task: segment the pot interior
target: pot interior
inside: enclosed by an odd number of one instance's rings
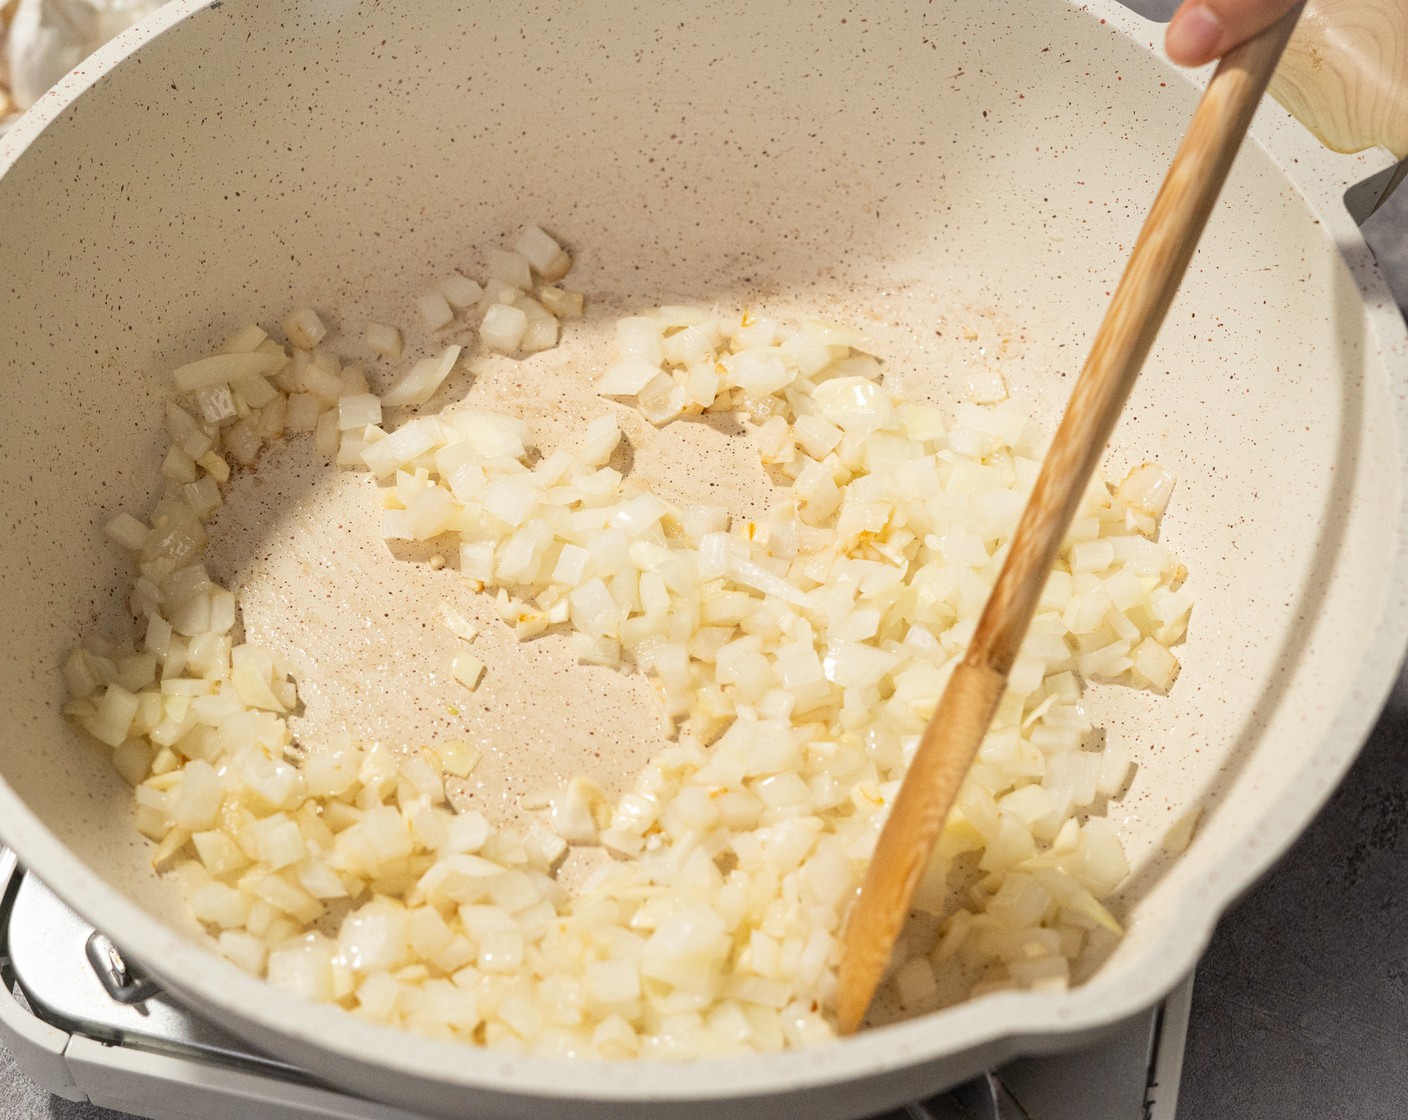
[[[481,273],[484,251],[538,221],[570,246],[589,313],[556,350],[522,361],[477,357],[436,401],[460,394],[518,412],[547,449],[606,408],[591,392],[617,316],[682,300],[860,324],[874,337],[890,383],[923,400],[957,404],[972,368],[996,367],[1031,413],[1052,428],[1195,99],[1195,90],[1124,32],[1073,6],[973,0],[934,7],[542,2],[534,5],[225,1],[193,13],[104,74],[17,157],[0,183],[0,252],[9,291],[0,325],[0,374],[8,399],[3,478],[7,594],[0,598],[7,670],[0,677],[0,776],[33,819],[0,824],[42,876],[52,841],[100,881],[171,925],[190,927],[131,824],[130,793],[99,751],[61,720],[63,657],[84,634],[126,634],[127,561],[103,539],[102,524],[120,509],[145,514],[157,477],[168,372],[251,320],[271,327],[294,305],[316,306],[354,354],[369,318],[403,325],[410,355],[441,345],[418,326],[414,296],[454,268]],[[1262,148],[1249,142],[1113,441],[1106,473],[1156,459],[1179,477],[1163,538],[1182,557],[1198,602],[1171,696],[1092,688],[1091,716],[1134,747],[1138,773],[1109,813],[1121,825],[1134,871],[1117,901],[1130,933],[1091,982],[1118,1001],[1190,899],[1237,872],[1238,852],[1286,842],[1271,808],[1329,787],[1359,743],[1333,734],[1383,611],[1399,527],[1398,439],[1385,363],[1367,328],[1359,289],[1314,213]],[[469,732],[488,752],[475,795],[499,819],[516,818],[521,794],[582,771],[616,788],[662,741],[640,678],[576,666],[557,641],[517,645],[462,583],[378,542],[372,482],[320,466],[292,447],[243,480],[217,526],[213,570],[247,589],[245,625],[293,663],[313,725],[401,743]],[[769,501],[745,439],[723,425],[677,424],[661,431],[625,418],[638,476],[681,498],[727,494],[742,513]],[[434,672],[451,640],[434,623],[443,599],[484,620],[491,670],[473,713],[448,714]],[[1194,804],[1206,810],[1192,849],[1173,860],[1161,848],[1166,829]],[[55,862],[48,877],[71,897],[82,880]]]

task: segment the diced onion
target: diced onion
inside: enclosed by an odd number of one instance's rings
[[[1163,849],[1176,855],[1186,850],[1201,819],[1202,806],[1195,806],[1178,818],[1165,834],[1162,843]]]
[[[485,663],[466,651],[462,651],[455,654],[452,661],[451,671],[454,679],[470,690],[476,689],[485,671]]]
[[[416,301],[418,311],[426,327],[433,331],[437,331],[449,325],[454,320],[454,312],[446,298],[441,292],[432,290],[422,293]]]
[[[510,250],[490,249],[488,255],[490,278],[524,292],[532,287],[531,266],[529,260],[520,252]]]
[[[380,357],[393,360],[400,358],[403,348],[403,342],[400,330],[393,326],[375,322],[371,322],[365,327],[364,342],[367,347]]]
[[[448,376],[457,361],[461,350],[459,346],[453,345],[446,348],[438,358],[425,358],[418,361],[408,371],[395,381],[381,397],[381,404],[386,407],[402,407],[423,404],[431,398]]]
[[[300,308],[293,311],[283,319],[282,325],[290,343],[297,348],[304,350],[312,350],[323,340],[328,330],[315,310],[308,308]]]
[[[228,386],[231,381],[253,376],[262,376],[273,372],[283,365],[285,360],[281,354],[253,353],[216,354],[181,366],[174,371],[172,377],[178,391],[184,392]]]
[[[451,307],[458,311],[462,311],[477,305],[483,294],[483,289],[478,283],[458,273],[454,273],[440,282],[439,290]]]
[[[480,336],[486,347],[499,352],[508,353],[518,350],[523,341],[528,325],[527,315],[518,308],[501,303],[494,303],[487,309],[480,326]]]
[[[530,265],[545,281],[553,282],[565,276],[571,267],[571,259],[557,242],[537,226],[527,226],[521,233],[514,246],[515,251],[526,259]]]
[[[838,936],[857,882],[927,720],[974,627],[1040,460],[1041,441],[994,369],[969,378],[977,403],[958,406],[955,419],[890,392],[858,331],[678,305],[617,322],[617,351],[597,387],[658,425],[703,410],[737,409],[753,421],[759,457],[782,483],[778,507],[763,519],[732,518],[724,506],[676,507],[611,466],[623,434],[614,413],[585,418],[574,446],[537,456],[522,421],[465,406],[383,427],[383,409],[426,404],[458,362],[458,345],[416,362],[378,398],[362,369],[334,357],[317,314],[299,308],[283,322],[293,356],[254,326],[173,376],[196,410],[169,406],[163,493],[145,520],[121,512],[104,529],[137,563],[130,598],[138,641],[76,649],[63,665],[70,717],[106,747],[136,797],[135,826],[155,843],[153,862],[184,882],[193,913],[229,958],[277,987],[431,1035],[605,1057],[676,1057],[815,1044],[828,1038]],[[656,691],[667,741],[614,802],[583,775],[541,800],[547,819],[513,830],[451,805],[480,760],[480,747],[457,738],[394,755],[385,743],[296,743],[288,719],[300,706],[296,684],[269,653],[241,640],[235,593],[213,582],[202,555],[232,462],[246,467],[286,431],[307,432],[338,466],[367,469],[380,483],[385,535],[417,542],[448,535],[461,577],[521,640],[561,627],[582,663],[641,671]],[[1093,482],[1046,587],[1005,696],[918,890],[916,906],[929,925],[901,945],[890,986],[906,1013],[934,1007],[965,976],[969,992],[1066,987],[1093,931],[1120,932],[1104,902],[1130,871],[1117,832],[1097,806],[1124,793],[1134,764],[1128,743],[1094,744],[1077,674],[1166,692],[1193,603],[1177,560],[1154,539],[1173,479],[1145,463],[1114,492]],[[486,348],[525,354],[556,344],[560,319],[581,313],[581,297],[550,286],[572,263],[553,237],[528,226],[510,250],[493,250],[484,286],[455,272],[417,302],[432,331],[474,306]],[[446,600],[439,619],[459,641],[440,677],[472,692],[486,676],[478,629]],[[612,853],[570,896],[554,876],[571,843]],[[375,355],[400,356],[400,331],[373,322],[362,338]],[[1167,849],[1186,847],[1197,810],[1169,830]]]

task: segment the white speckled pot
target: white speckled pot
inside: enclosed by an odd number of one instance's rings
[[[1180,480],[1165,536],[1186,561],[1199,600],[1179,682],[1167,700],[1097,689],[1091,713],[1134,747],[1139,773],[1112,813],[1124,826],[1134,870],[1118,901],[1130,934],[1090,980],[1066,994],[999,994],[805,1053],[671,1065],[566,1064],[425,1041],[275,995],[194,940],[129,823],[129,790],[60,718],[62,658],[81,633],[122,627],[125,572],[99,528],[118,508],[141,506],[156,477],[166,370],[236,326],[311,300],[354,338],[368,315],[409,322],[415,292],[531,220],[568,240],[596,316],[550,356],[484,371],[480,390],[533,418],[548,441],[591,405],[582,381],[603,355],[598,327],[631,306],[683,299],[815,310],[870,323],[899,382],[916,395],[956,400],[967,362],[992,361],[1041,418],[1053,421],[1196,98],[1195,84],[1160,60],[1160,30],[1110,1],[958,0],[939,5],[540,0],[531,6],[430,0],[177,0],[72,74],[0,141],[0,378],[3,382],[4,670],[0,674],[0,836],[64,898],[221,1023],[329,1080],[411,1108],[447,1116],[623,1116],[846,1117],[921,1096],[1012,1054],[1070,1047],[1156,1000],[1192,967],[1219,914],[1295,837],[1350,763],[1394,676],[1408,625],[1404,492],[1408,345],[1402,324],[1340,199],[1345,187],[1388,165],[1386,155],[1332,156],[1273,105],[1265,106],[1110,452],[1111,474],[1147,457],[1169,464]],[[375,664],[412,661],[422,603],[333,532],[349,476],[292,473],[232,537],[238,556],[346,556],[373,595],[401,596]],[[534,700],[561,690],[550,673],[504,691],[499,747],[487,765],[509,794],[531,776],[577,768],[580,757],[547,753],[566,717]],[[638,470],[686,493],[743,471],[702,426],[687,457],[636,428]],[[324,616],[281,624],[277,570],[248,623],[287,651],[319,647],[339,623],[381,615],[352,593]],[[598,675],[562,693],[578,741],[592,719],[623,740],[642,697]],[[1207,810],[1191,849],[1173,861],[1160,852],[1166,827],[1195,803]],[[358,695],[356,663],[304,688]]]

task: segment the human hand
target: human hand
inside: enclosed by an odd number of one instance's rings
[[[1183,0],[1167,29],[1165,46],[1171,61],[1186,66],[1198,66],[1214,60],[1269,26],[1295,6],[1296,0]]]

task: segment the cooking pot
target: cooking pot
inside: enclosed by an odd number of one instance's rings
[[[417,1038],[275,993],[214,954],[131,825],[131,794],[98,749],[61,719],[63,657],[85,633],[126,633],[126,565],[101,530],[118,510],[143,511],[157,479],[169,372],[250,320],[272,325],[292,306],[311,305],[350,330],[370,319],[407,323],[409,351],[430,343],[411,328],[415,293],[529,222],[543,222],[571,246],[591,313],[557,350],[453,384],[526,416],[545,446],[602,408],[589,391],[613,318],[643,306],[688,300],[861,322],[876,341],[891,380],[915,397],[956,403],[973,365],[998,368],[1014,395],[1051,426],[1196,98],[1197,82],[1160,59],[1157,27],[1116,4],[962,0],[936,6],[542,1],[533,5],[331,0],[177,0],[85,62],[0,141],[0,256],[5,262],[0,368],[4,386],[4,671],[0,675],[0,835],[32,871],[197,1009],[323,1079],[405,1107],[444,1116],[696,1116],[845,1117],[914,1099],[1017,1053],[1074,1047],[1152,1003],[1192,968],[1219,914],[1290,844],[1351,762],[1393,678],[1407,635],[1405,330],[1341,195],[1391,167],[1386,152],[1333,155],[1274,103],[1263,108],[1110,451],[1109,474],[1153,458],[1179,477],[1163,537],[1186,563],[1197,603],[1179,679],[1168,698],[1095,687],[1090,714],[1133,748],[1138,772],[1111,809],[1133,868],[1113,903],[1129,932],[1093,975],[1067,992],[999,993],[803,1052],[671,1064],[559,1062]],[[338,711],[364,735],[407,741],[441,726],[418,697],[438,640],[423,623],[446,586],[378,544],[361,481],[292,457],[230,502],[220,562],[245,589],[245,627],[293,663],[310,710]],[[505,715],[485,716],[482,790],[508,817],[533,784],[590,768],[617,782],[656,735],[638,678],[579,670],[550,643],[527,653],[502,634],[485,633]],[[658,432],[632,428],[638,474],[684,497],[748,476],[728,438],[704,426]],[[1401,118],[1401,80],[1357,101],[1316,91],[1327,50],[1302,46],[1278,88],[1306,117],[1351,126]],[[1195,807],[1203,816],[1186,852],[1165,851],[1165,833]],[[594,733],[621,757],[593,762]]]

